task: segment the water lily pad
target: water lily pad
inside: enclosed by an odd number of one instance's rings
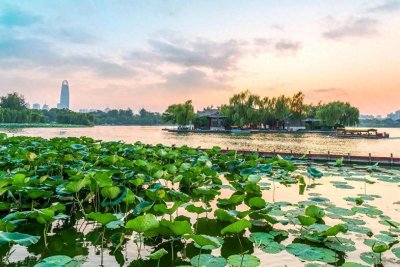
[[[321,261],[329,263],[334,263],[338,261],[337,257],[335,252],[329,249],[318,247],[313,247],[309,245],[300,243],[292,243],[286,247],[286,249],[289,253],[294,255],[300,258],[301,259],[308,261]]]
[[[71,258],[71,257],[64,255],[55,255],[57,256],[52,256],[45,258],[38,263],[39,264],[34,265],[34,267],[63,267],[65,266],[70,267],[79,266],[79,261],[76,261]]]
[[[331,237],[324,241],[324,244],[329,248],[336,251],[345,252],[351,252],[356,250],[356,247],[354,246],[355,242],[350,239],[339,237]]]
[[[392,249],[393,254],[398,258],[400,259],[400,247]]]
[[[353,207],[352,210],[353,211],[357,213],[359,213],[374,216],[382,215],[384,213],[380,210],[375,208],[361,207]]]
[[[228,257],[228,264],[229,264],[233,267],[256,267],[260,265],[260,259],[253,255],[244,254],[242,255],[232,255]]]
[[[342,267],[369,267],[367,266],[362,264],[351,262],[347,262],[343,264]]]
[[[260,249],[263,251],[270,254],[275,254],[280,252],[284,250],[285,248],[285,246],[279,243],[275,242],[270,242]]]
[[[308,167],[307,170],[308,174],[312,175],[311,176],[311,177],[316,178],[321,178],[323,175],[323,173],[318,170],[317,169],[312,167]]]
[[[222,267],[226,266],[227,262],[223,257],[220,257],[214,256],[210,254],[199,254],[201,255],[197,255],[192,258],[191,261],[192,266],[201,267]]]
[[[38,242],[40,238],[39,236],[34,236],[26,234],[15,232],[0,232],[0,245],[9,244],[18,244],[24,246],[29,246],[34,244]]]
[[[367,263],[372,265],[376,263],[379,258],[379,254],[372,252],[364,252],[360,254],[360,256],[361,260],[362,260]]]

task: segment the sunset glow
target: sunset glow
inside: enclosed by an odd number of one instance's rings
[[[364,114],[385,114],[400,109],[400,1],[366,1],[362,0],[346,1],[321,0],[317,1],[228,1],[81,1],[76,5],[77,1],[5,1],[0,2],[0,91],[2,95],[15,91],[24,95],[29,103],[46,103],[53,107],[57,105],[62,80],[69,80],[71,108],[75,110],[82,108],[131,108],[136,111],[143,107],[153,111],[163,111],[170,104],[192,99],[196,109],[226,103],[233,93],[248,89],[262,96],[290,95],[302,90],[306,96],[306,101],[314,103],[335,100],[349,101]]]

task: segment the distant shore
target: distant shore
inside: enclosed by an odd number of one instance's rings
[[[215,130],[187,129],[175,129],[163,128],[162,130],[164,131],[178,133],[210,133],[221,134],[219,133],[228,134],[255,134],[266,133],[264,134],[271,133],[279,133],[300,134],[309,133],[326,134],[330,134],[335,132],[331,130],[299,130],[295,131],[283,130],[233,130]]]
[[[62,128],[74,128],[93,127],[89,125],[67,124],[49,123],[48,123],[0,123],[0,128]]]

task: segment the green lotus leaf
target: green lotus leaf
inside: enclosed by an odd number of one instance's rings
[[[254,197],[249,199],[249,206],[252,208],[260,209],[265,207],[266,203],[266,201],[260,197]]]
[[[323,210],[324,209],[318,208],[320,207],[313,205],[309,205],[305,210],[305,215],[312,217],[316,219],[321,219],[323,218],[325,214]]]
[[[153,260],[158,260],[165,255],[168,254],[168,251],[163,248],[160,249],[148,255],[148,259],[149,258]]]
[[[252,184],[256,184],[261,180],[261,176],[257,174],[251,174],[250,176],[249,174],[247,181]]]
[[[347,209],[333,206],[332,206],[325,208],[325,211],[338,215],[343,216],[351,216],[355,215],[355,212],[352,210]]]
[[[159,222],[154,214],[145,214],[128,221],[125,226],[125,228],[134,230],[135,232],[142,233],[159,227]]]
[[[345,252],[351,252],[356,250],[355,244],[352,240],[340,237],[329,237],[324,241],[324,245],[329,248],[336,251]]]
[[[312,225],[316,223],[316,219],[312,217],[303,215],[298,215],[298,217],[297,217],[301,224],[301,225],[308,226]]]
[[[79,266],[80,264],[80,262],[75,260],[68,256],[64,255],[54,255],[56,256],[51,256],[43,259],[37,264],[33,266],[36,267],[64,267],[64,266],[68,267],[72,267]]]
[[[223,240],[216,237],[211,236],[207,235],[185,235],[184,238],[187,239],[193,239],[193,240],[197,246],[203,249],[210,250],[215,249],[221,247]]]
[[[308,174],[312,176],[314,178],[321,178],[323,175],[323,173],[318,170],[317,169],[312,167],[308,167],[307,170]]]
[[[400,247],[392,249],[393,254],[398,258],[400,259]]]
[[[352,210],[353,211],[357,213],[369,215],[374,216],[378,216],[383,214],[384,213],[380,210],[375,208],[365,207],[353,207]]]
[[[118,218],[114,215],[110,213],[92,212],[86,215],[87,220],[88,219],[91,219],[99,223],[104,226],[105,225],[113,221],[116,221],[117,219]]]
[[[350,262],[347,262],[343,264],[342,267],[369,267],[367,266],[362,264]]]
[[[218,219],[220,221],[227,222],[231,222],[231,223],[236,221],[236,216],[237,212],[235,211],[227,211],[222,209],[219,209],[215,210],[214,214]]]
[[[229,264],[233,267],[245,267],[243,266],[250,267],[256,267],[260,265],[260,259],[253,255],[244,254],[242,255],[232,255],[228,257],[228,264]]]
[[[380,257],[379,254],[372,252],[364,252],[360,254],[360,258],[365,262],[371,265],[374,265]]]
[[[196,213],[196,214],[200,214],[206,212],[210,212],[211,210],[212,209],[208,208],[207,209],[202,207],[198,207],[192,204],[189,205],[184,208],[189,212]]]
[[[175,221],[170,221],[163,219],[162,218],[161,223],[162,225],[169,228],[175,235],[179,236],[192,233],[192,228],[190,222],[186,221],[187,220],[182,221],[174,220]]]
[[[121,192],[121,189],[119,187],[115,186],[109,186],[102,188],[101,193],[103,197],[107,198],[112,200],[113,199],[117,198]]]
[[[222,257],[212,256],[214,255],[208,254],[200,254],[191,258],[191,262],[192,266],[201,267],[225,267],[227,263],[227,261]]]
[[[276,242],[270,242],[260,249],[263,251],[270,254],[276,254],[284,250],[285,250],[285,246]]]
[[[324,248],[320,247],[314,247],[306,244],[298,243],[291,243],[293,244],[289,244],[286,248],[287,252],[296,256],[303,260],[310,261],[320,261],[330,263],[334,263],[338,261],[338,259],[335,252],[329,249]]]
[[[35,244],[39,241],[40,237],[38,236],[34,236],[26,234],[15,232],[0,232],[0,245],[9,244],[17,244],[23,246],[29,246]]]
[[[264,245],[268,245],[269,243],[274,242],[274,240],[275,236],[270,234],[271,233],[258,232],[254,232],[249,235],[249,240],[254,243],[255,243],[256,246]]]
[[[241,219],[241,220],[235,222],[227,226],[221,230],[221,234],[232,233],[236,234],[240,233],[246,229],[247,228],[251,228],[252,226],[251,222],[245,219]]]

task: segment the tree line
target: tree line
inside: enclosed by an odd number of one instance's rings
[[[38,110],[28,109],[24,96],[18,94],[14,92],[0,98],[0,123],[47,123],[70,124],[91,126],[92,125],[158,125],[164,123],[161,118],[161,114],[154,112],[150,112],[144,109],[140,109],[139,114],[135,114],[129,109],[125,110],[119,109],[120,110],[114,109],[107,112],[99,111],[84,113],[75,112],[67,109],[62,109]]]
[[[275,97],[262,97],[247,90],[242,92],[235,94],[229,99],[229,103],[219,106],[218,110],[220,114],[226,116],[224,123],[225,128],[230,128],[233,126],[241,128],[247,128],[258,129],[262,128],[275,129],[284,129],[289,124],[303,125],[305,119],[309,119],[314,122],[314,127],[325,128],[330,128],[348,126],[356,126],[359,122],[359,110],[346,102],[336,101],[324,104],[320,102],[316,105],[305,103],[303,93],[299,92],[291,96],[282,95]],[[162,116],[164,121],[180,125],[186,125],[193,124],[199,127],[207,123],[207,118],[196,116],[191,100],[181,104],[175,104],[168,107]]]

